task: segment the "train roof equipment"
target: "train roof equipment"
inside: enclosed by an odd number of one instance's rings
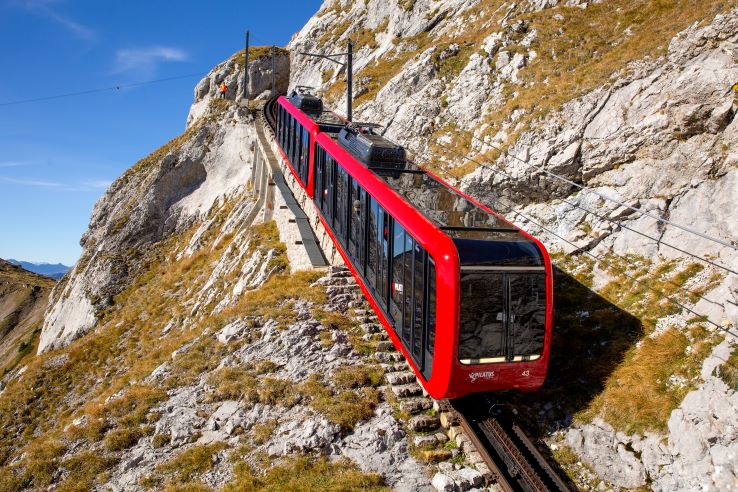
[[[407,162],[406,153],[404,147],[394,143],[380,135],[375,133],[373,129],[381,127],[380,125],[361,123],[353,123],[346,126],[339,132],[338,139],[339,144],[361,162],[370,168],[399,169],[404,169]]]

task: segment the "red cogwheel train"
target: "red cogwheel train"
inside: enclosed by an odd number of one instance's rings
[[[548,366],[552,333],[552,270],[549,255],[540,241],[408,159],[403,148],[376,134],[373,125],[348,123],[324,108],[321,99],[306,93],[293,92],[289,97],[279,97],[274,107],[277,141],[286,163],[317,209],[322,222],[397,349],[402,352],[426,391],[435,399],[454,398],[475,392],[517,389],[533,392],[543,384]]]

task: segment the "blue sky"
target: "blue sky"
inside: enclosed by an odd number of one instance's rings
[[[93,204],[116,177],[142,157],[182,132],[196,82],[215,65],[243,47],[245,29],[252,30],[252,44],[274,44],[283,46],[319,8],[321,0],[286,0],[273,2],[223,0],[216,2],[189,1],[95,0],[0,0],[0,219],[0,257],[73,264],[81,253],[79,238],[86,229]],[[22,104],[6,103],[184,75],[197,74],[190,77],[132,88]]]

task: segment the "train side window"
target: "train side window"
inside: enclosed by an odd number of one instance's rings
[[[377,283],[377,273],[379,261],[378,252],[378,241],[377,241],[379,225],[379,208],[377,202],[371,197],[369,197],[368,216],[367,247],[367,266],[366,273],[369,284],[374,288]]]
[[[427,333],[426,340],[427,352],[432,356],[434,352],[436,323],[436,270],[434,261],[429,256],[427,282],[428,289],[428,293],[427,297],[428,301],[427,312]]]
[[[289,159],[289,152],[292,128],[292,116],[288,114],[285,121],[285,144],[283,149],[288,159]]]
[[[416,242],[414,245],[413,290],[414,294],[413,305],[413,325],[412,352],[413,356],[422,368],[423,333],[424,319],[424,306],[423,306],[425,295],[424,279],[425,275],[424,269],[425,263],[425,250]]]
[[[302,175],[302,134],[304,133],[304,129],[299,122],[295,122],[295,146],[294,155],[295,159],[292,161],[297,171],[298,176]]]
[[[406,233],[404,229],[398,222],[394,221],[393,232],[392,271],[390,314],[394,322],[395,332],[402,333],[404,298],[405,289],[404,274],[405,240]]]
[[[378,284],[377,291],[379,294],[380,305],[386,308],[388,300],[389,288],[388,284],[389,280],[388,276],[389,272],[389,236],[390,218],[386,211],[379,206],[380,226],[378,241],[379,241],[379,261]]]
[[[313,194],[313,199],[319,210],[322,210],[322,172],[321,163],[323,156],[323,151],[317,143],[313,145],[314,156],[315,174]]]
[[[301,167],[301,177],[304,185],[306,188],[308,184],[309,164],[309,139],[310,135],[307,129],[303,129],[302,144]]]
[[[355,179],[350,178],[351,185],[349,189],[350,193],[349,200],[349,231],[348,235],[349,251],[358,266],[362,265],[361,250],[361,244],[363,237],[363,225],[362,221],[363,215],[363,195],[364,191]]]
[[[336,162],[335,183],[335,202],[333,220],[334,229],[341,243],[345,246],[345,232],[344,228],[345,206],[346,199],[345,194],[344,179],[345,173],[339,164]]]
[[[326,167],[325,165],[327,186],[326,187],[327,192],[326,197],[326,218],[329,223],[332,223],[334,208],[334,199],[335,161],[329,154],[326,157]]]
[[[411,234],[405,234],[405,244],[404,248],[405,254],[403,255],[404,271],[403,276],[404,282],[407,287],[406,295],[404,297],[404,315],[402,337],[405,345],[409,350],[411,339],[412,317],[412,303],[413,299],[412,284],[412,266],[414,242]]]

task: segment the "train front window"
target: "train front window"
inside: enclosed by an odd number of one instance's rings
[[[514,360],[529,360],[542,354],[544,344],[545,324],[545,276],[541,274],[521,274],[508,274],[509,298],[509,328],[511,343],[511,354]]]
[[[461,273],[461,301],[459,347],[459,359],[462,364],[478,364],[487,363],[536,360],[542,355],[545,327],[545,275],[541,273],[495,273],[470,269]]]
[[[504,295],[503,282],[504,278],[503,274],[490,273],[462,272],[461,281],[461,296],[459,350],[459,359],[463,364],[481,363],[482,361],[497,362],[504,361],[505,350]]]

